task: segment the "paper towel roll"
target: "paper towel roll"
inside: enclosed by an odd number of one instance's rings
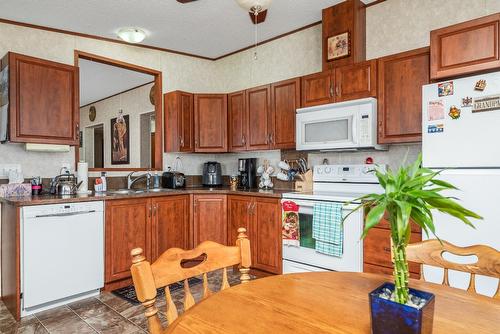
[[[79,193],[88,193],[88,163],[86,162],[78,162],[77,169],[77,176],[78,182],[83,182],[77,191]]]

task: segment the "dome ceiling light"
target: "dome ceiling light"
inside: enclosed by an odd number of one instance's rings
[[[126,27],[124,28],[120,28],[117,33],[118,37],[124,41],[130,43],[134,44],[142,42],[145,38],[147,33],[143,30],[139,28],[135,27]]]

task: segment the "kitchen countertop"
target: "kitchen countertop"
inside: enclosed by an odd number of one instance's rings
[[[119,194],[108,192],[108,193],[69,195],[60,196],[47,194],[47,195],[24,197],[16,197],[0,198],[1,203],[18,206],[28,206],[50,204],[55,204],[92,201],[127,199],[151,197],[159,197],[176,195],[195,194],[216,194],[239,195],[244,195],[277,198],[281,198],[283,193],[293,192],[295,190],[289,189],[283,189],[263,190],[259,189],[237,190],[232,190],[228,187],[221,187],[211,188],[200,186],[194,186],[181,189],[171,189],[167,191],[159,192],[144,192],[129,194]]]

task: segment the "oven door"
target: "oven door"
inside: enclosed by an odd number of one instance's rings
[[[320,201],[308,200],[301,200],[285,199],[282,201],[294,201],[299,207],[300,247],[283,245],[283,256],[284,264],[288,261],[298,264],[337,271],[362,272],[362,258],[363,244],[360,238],[362,233],[363,219],[362,210],[359,210],[350,215],[344,223],[344,238],[343,253],[342,257],[336,257],[323,254],[316,252],[315,247],[315,240],[312,236],[313,209],[314,203]],[[346,205],[343,210],[344,216],[351,212],[356,205]],[[284,274],[288,266],[283,265]]]

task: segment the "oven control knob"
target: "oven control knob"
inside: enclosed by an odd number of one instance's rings
[[[316,171],[318,174],[322,174],[323,173],[323,169],[319,167],[316,169]]]
[[[325,172],[326,174],[330,174],[332,171],[333,170],[329,167],[325,167]]]

